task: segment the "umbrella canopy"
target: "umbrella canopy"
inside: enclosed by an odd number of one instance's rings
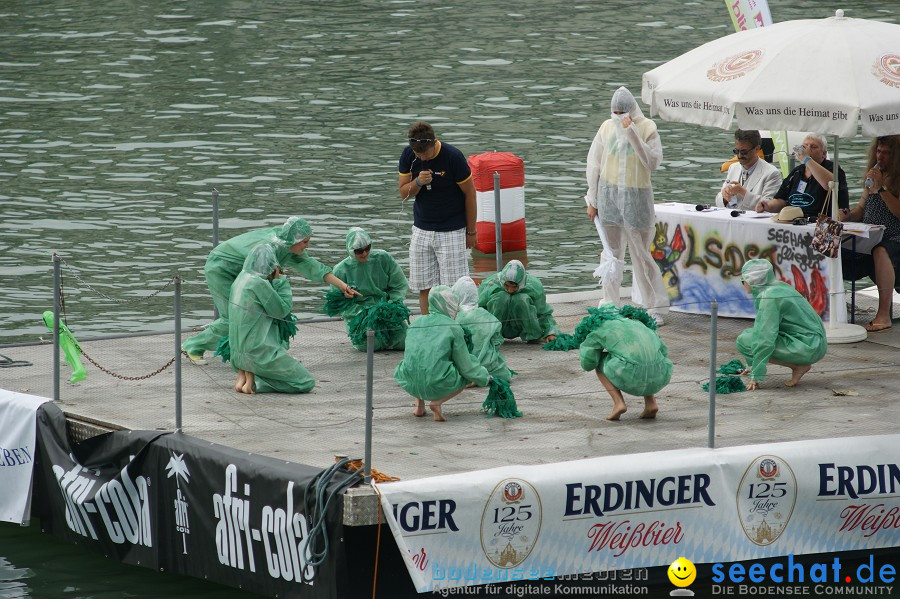
[[[651,113],[667,120],[730,129],[735,118],[739,128],[808,131],[845,137],[855,137],[860,120],[864,136],[900,134],[900,25],[871,20],[846,18],[839,9],[835,17],[820,19],[794,20],[739,32],[711,41],[644,74],[642,82],[642,100],[651,106]]]

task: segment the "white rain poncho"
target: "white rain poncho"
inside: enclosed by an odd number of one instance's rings
[[[803,365],[815,363],[825,355],[827,348],[825,330],[821,319],[802,295],[787,283],[776,281],[772,264],[766,260],[753,259],[745,263],[741,272],[742,279],[750,286],[757,312],[753,327],[741,332],[736,341],[738,350],[746,360],[751,373],[751,381],[761,381],[765,378],[768,360],[773,359],[788,364]]]
[[[585,202],[599,211],[594,222],[603,245],[600,265],[593,274],[601,280],[604,291],[603,302],[618,303],[620,286],[624,270],[625,248],[629,246],[634,272],[634,286],[633,299],[655,314],[668,310],[669,301],[660,272],[649,251],[655,231],[654,198],[650,175],[662,162],[662,147],[655,123],[644,117],[633,96],[626,88],[620,87],[614,92],[611,102],[611,117],[601,125],[592,143],[587,159],[586,174],[588,189]],[[625,129],[621,123],[625,116],[630,116],[633,122]]]
[[[463,276],[453,285],[452,291],[459,303],[460,309],[455,320],[471,335],[472,347],[471,352],[492,376],[508,381],[513,377],[500,351],[500,347],[504,342],[501,323],[496,317],[483,308],[478,307],[478,289],[471,277]]]

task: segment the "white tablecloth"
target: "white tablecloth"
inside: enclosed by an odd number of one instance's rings
[[[828,320],[830,280],[835,288],[837,322],[847,322],[847,317],[840,258],[830,260],[810,247],[815,224],[799,225],[777,223],[767,216],[749,213],[733,217],[730,209],[721,208],[698,212],[693,204],[664,203],[656,205],[656,234],[651,250],[663,273],[673,310],[709,314],[711,301],[717,301],[720,316],[755,318],[754,301],[740,282],[740,269],[751,258],[767,259],[773,264],[776,278],[792,285],[809,300],[811,305],[824,320]]]

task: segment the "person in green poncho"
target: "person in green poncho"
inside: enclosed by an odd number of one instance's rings
[[[414,416],[425,416],[425,404],[427,400],[435,421],[445,421],[442,411],[442,404],[460,393],[470,382],[483,387],[490,383],[490,374],[469,352],[465,342],[463,329],[454,319],[458,311],[458,303],[450,288],[444,285],[437,285],[430,290],[428,298],[429,314],[414,320],[407,331],[404,357],[394,372],[394,379],[402,388],[415,398]]]
[[[312,232],[306,220],[297,216],[288,218],[282,226],[254,230],[234,237],[220,244],[209,253],[204,269],[206,281],[220,317],[200,333],[189,338],[181,346],[193,363],[204,363],[203,357],[204,351],[215,351],[223,337],[228,336],[229,301],[232,284],[240,273],[251,249],[260,242],[270,243],[274,248],[276,258],[281,267],[293,267],[302,276],[314,282],[324,281],[340,289],[347,298],[360,295],[332,273],[330,268],[306,254]]]
[[[231,308],[228,324],[228,339],[232,365],[238,373],[235,390],[247,394],[271,392],[308,393],[315,385],[314,379],[303,365],[287,353],[279,330],[278,321],[287,319],[291,313],[292,299],[290,283],[281,273],[277,259],[275,247],[267,243],[259,243],[252,248],[244,262],[243,269],[232,285],[230,300]]]
[[[464,329],[470,332],[473,349],[471,352],[479,362],[493,376],[510,382],[512,374],[500,350],[504,340],[501,331],[501,323],[491,313],[477,305],[478,297],[478,289],[471,277],[463,276],[455,283],[451,289],[459,304],[459,311],[455,319]]]
[[[770,262],[760,259],[752,259],[745,263],[741,271],[742,283],[753,296],[757,313],[753,327],[742,332],[737,339],[737,348],[747,361],[748,367],[742,374],[750,374],[751,380],[747,386],[748,390],[758,389],[766,374],[767,362],[790,368],[793,376],[784,385],[791,387],[796,385],[811,366],[825,355],[827,347],[825,330],[821,319],[803,296],[787,283],[776,281],[773,268]]]
[[[346,233],[346,245],[349,256],[335,266],[333,274],[363,295],[355,299],[342,313],[349,335],[351,319],[364,309],[383,301],[403,301],[409,288],[407,280],[403,272],[391,255],[381,249],[372,249],[372,240],[366,231],[359,227],[353,227]],[[386,350],[403,349],[407,326],[406,320],[398,323],[398,327],[387,335],[387,340],[383,341],[376,335],[375,350]],[[366,344],[354,344],[355,349],[366,351]]]
[[[579,353],[582,370],[594,370],[601,383],[613,399],[613,409],[607,419],[616,422],[627,410],[622,392],[644,397],[645,406],[639,418],[654,419],[659,409],[654,395],[669,383],[674,366],[667,356],[667,348],[653,328],[653,320],[644,310],[635,311],[636,315],[645,316],[644,320],[624,316],[612,305],[605,305],[597,310],[603,318],[580,346]]]
[[[479,289],[478,305],[493,314],[502,324],[501,332],[504,338],[511,339],[518,337],[527,342],[540,342],[553,341],[558,333],[557,323],[553,317],[553,309],[547,304],[545,295],[541,281],[532,275],[527,275],[523,264],[517,260],[511,260],[500,272],[483,282]]]

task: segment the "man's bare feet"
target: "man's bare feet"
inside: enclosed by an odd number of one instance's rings
[[[645,396],[645,406],[639,417],[639,418],[644,419],[654,419],[658,411],[658,405],[655,400],[655,396]]]
[[[621,415],[627,411],[627,406],[623,403],[620,404],[616,403],[613,409],[607,419],[611,421],[618,421]]]
[[[243,393],[248,394],[255,394],[254,388],[255,378],[254,374],[250,371],[246,371],[246,380],[245,384],[243,388]]]
[[[791,387],[796,386],[804,374],[811,370],[811,365],[797,365],[790,367],[792,371],[792,377],[789,381],[785,382],[785,386]]]
[[[423,417],[425,414],[425,405],[423,400],[416,398],[415,403],[414,411],[413,412],[414,416],[419,417]]]
[[[443,422],[447,420],[442,413],[441,402],[429,402],[429,408],[433,413],[434,421],[439,422]]]
[[[234,388],[235,392],[243,393],[243,388],[246,382],[246,374],[244,370],[239,370],[238,373],[236,382]]]
[[[750,368],[746,368],[746,369],[741,370],[739,374],[742,376],[746,376],[751,374],[751,370]]]
[[[751,380],[750,382],[746,384],[747,391],[748,390],[758,390],[759,388],[759,382],[757,381],[753,381]]]

